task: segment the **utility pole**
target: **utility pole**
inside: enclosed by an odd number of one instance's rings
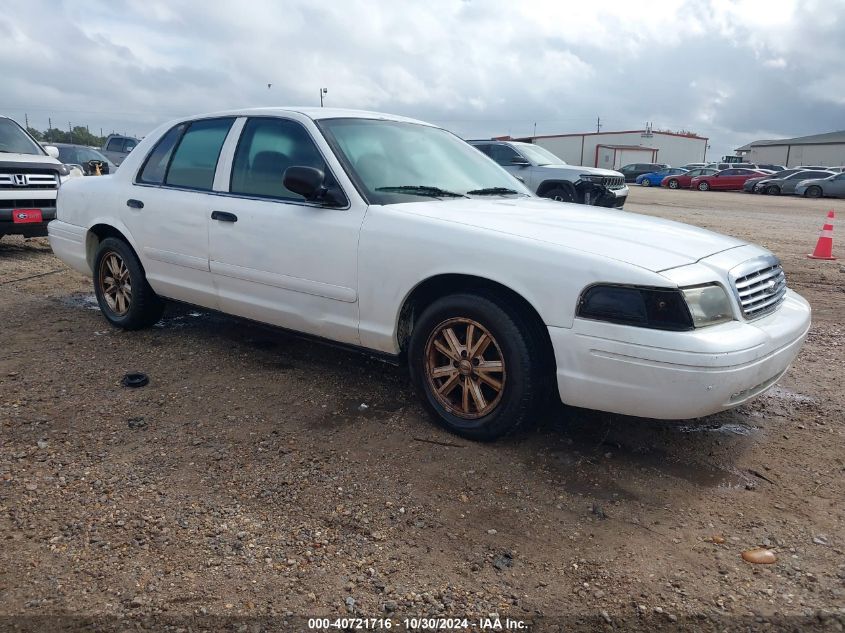
[[[48,117],[48,123],[47,140],[50,141],[51,132],[52,128],[52,124],[51,119],[52,118]]]
[[[596,132],[599,133],[601,129],[602,126],[601,125],[600,116],[598,116],[597,119],[597,123]]]
[[[320,91],[320,107],[323,107],[323,98],[326,93],[327,95],[327,88],[321,88]]]
[[[28,115],[29,114],[25,113],[25,124],[27,131],[29,130]]]
[[[533,129],[533,137],[537,138],[536,137],[536,126],[537,126],[536,122],[534,122]]]
[[[70,143],[73,144],[73,133],[72,129],[71,122],[68,122],[68,128],[70,136]]]

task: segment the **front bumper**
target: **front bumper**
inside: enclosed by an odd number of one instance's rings
[[[610,208],[622,208],[627,200],[629,190],[626,184],[620,188],[612,189],[601,187],[599,192],[595,192],[592,204],[603,207]]]
[[[9,234],[23,235],[25,237],[36,237],[47,236],[48,232],[47,228],[48,222],[56,218],[56,210],[55,206],[46,206],[40,203],[46,201],[32,201],[36,204],[18,205],[27,210],[36,209],[41,212],[42,222],[23,222],[15,221],[15,217],[21,209],[9,208],[0,208],[0,235]],[[54,204],[54,200],[49,202]]]
[[[763,393],[781,378],[800,349],[810,327],[810,306],[801,296],[789,290],[781,307],[772,314],[754,321],[736,321],[687,332],[671,332],[642,329],[576,318],[572,328],[548,328],[556,356],[558,389],[562,401],[570,405],[622,414],[659,419],[686,419],[704,416],[737,406]]]

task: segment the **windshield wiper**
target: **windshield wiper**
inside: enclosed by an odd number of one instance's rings
[[[518,194],[519,192],[515,190],[503,187],[488,187],[490,188],[485,188],[467,191],[467,194],[472,195],[497,195],[514,194]]]
[[[463,194],[449,191],[436,187],[420,185],[405,185],[403,186],[393,186],[377,187],[375,191],[391,192],[433,197],[467,197]]]

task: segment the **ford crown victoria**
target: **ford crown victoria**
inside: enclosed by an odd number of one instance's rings
[[[695,418],[740,405],[774,385],[788,369],[808,331],[811,313],[807,302],[788,288],[778,257],[759,246],[683,224],[629,213],[539,198],[489,158],[446,130],[415,120],[383,114],[323,108],[267,108],[216,113],[170,122],[147,136],[111,178],[75,178],[60,189],[57,219],[48,226],[55,253],[76,270],[91,275],[102,315],[114,325],[131,331],[157,322],[165,299],[173,299],[381,353],[406,363],[426,407],[447,429],[473,439],[494,439],[534,420],[545,400],[555,391],[565,404],[662,419]]]

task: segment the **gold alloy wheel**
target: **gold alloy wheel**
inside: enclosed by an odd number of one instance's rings
[[[486,328],[477,322],[467,318],[453,318],[439,324],[428,338],[425,349],[425,371],[428,384],[439,403],[452,414],[465,419],[477,419],[492,412],[499,403],[504,392],[506,373],[503,355],[497,342]]]
[[[109,309],[117,316],[123,316],[128,312],[131,304],[132,294],[130,275],[127,267],[121,256],[112,250],[102,258],[99,271],[99,285]]]

